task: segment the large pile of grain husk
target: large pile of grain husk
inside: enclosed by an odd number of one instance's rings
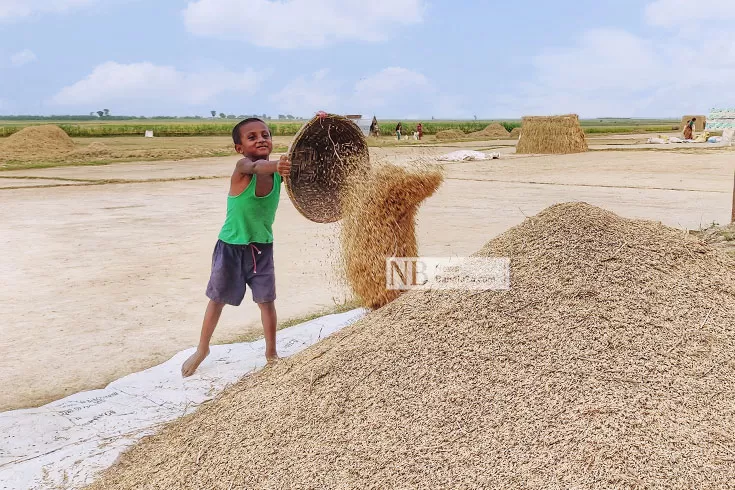
[[[628,220],[584,203],[554,205],[489,242],[476,255],[511,257],[512,287],[510,291],[411,291],[357,323],[297,355],[242,380],[211,403],[138,444],[94,485],[93,489],[232,488],[449,488],[600,489],[614,488],[689,489],[732,488],[735,469],[735,260],[684,233],[652,222]]]
[[[520,127],[516,127],[512,129],[510,133],[510,138],[513,139],[519,139],[521,134],[521,129]]]
[[[585,135],[580,125],[578,115],[570,115],[545,117],[527,116],[522,119],[522,135],[516,147],[516,153],[523,154],[566,154],[584,152],[588,150]]]
[[[451,140],[455,140],[462,139],[466,137],[465,133],[459,130],[453,129],[448,130],[438,131],[435,136],[437,140],[443,140],[441,141]]]
[[[471,133],[470,137],[476,138],[495,139],[507,139],[510,137],[510,133],[506,129],[504,126],[498,123],[492,123],[483,129],[483,130]]]
[[[80,148],[75,151],[75,155],[82,157],[99,157],[110,156],[112,153],[107,145],[103,143],[99,142],[94,142],[82,148]]]
[[[72,152],[75,148],[73,140],[60,128],[55,125],[40,125],[27,127],[7,137],[4,141],[0,141],[0,160],[22,160],[39,155],[51,158]]]
[[[368,175],[350,179],[349,184],[342,190],[342,214],[341,243],[345,274],[348,283],[362,305],[371,308],[378,308],[397,298],[401,291],[386,289],[386,259],[393,257],[415,257],[419,254],[415,231],[416,213],[419,205],[436,191],[443,181],[443,174],[440,167],[415,162],[409,166],[400,166],[384,164],[373,167]]]

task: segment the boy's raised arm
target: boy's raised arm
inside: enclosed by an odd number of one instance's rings
[[[273,174],[277,172],[284,177],[288,176],[290,172],[290,161],[287,156],[283,155],[278,161],[260,160],[254,161],[247,157],[240,159],[237,163],[237,169],[241,174],[256,175],[266,175]]]

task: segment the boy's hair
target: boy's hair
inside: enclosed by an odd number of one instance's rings
[[[267,125],[264,121],[259,118],[254,117],[245,119],[240,122],[233,128],[232,135],[233,140],[234,144],[242,144],[240,132],[241,127],[253,122],[260,122]]]

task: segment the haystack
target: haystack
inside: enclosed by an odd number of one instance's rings
[[[681,130],[683,130],[685,126],[692,118],[696,118],[694,129],[695,132],[700,132],[705,130],[706,126],[706,122],[707,116],[703,115],[684,115],[681,120]]]
[[[521,129],[520,127],[516,127],[512,129],[510,133],[510,138],[513,139],[519,139],[521,134]]]
[[[456,140],[461,139],[466,137],[465,133],[459,130],[452,129],[448,130],[438,131],[435,136],[437,140]]]
[[[375,167],[366,178],[352,179],[343,194],[343,219],[341,233],[342,252],[346,278],[356,296],[365,307],[378,308],[397,298],[401,291],[386,289],[386,259],[390,257],[417,257],[418,251],[415,230],[415,217],[419,204],[435,192],[444,179],[440,168],[415,163],[410,167],[401,167],[386,164]]]
[[[625,219],[584,203],[554,205],[489,242],[476,255],[511,257],[512,282],[510,291],[409,291],[385,307],[297,355],[240,381],[217,399],[131,448],[91,489],[216,488],[541,488],[730,488],[735,480],[735,383],[735,262],[722,251],[658,223]]]
[[[29,126],[13,134],[0,143],[0,156],[9,159],[25,159],[30,156],[45,155],[43,156],[51,157],[63,155],[73,151],[75,146],[73,141],[62,129],[55,125],[40,125],[38,126]]]
[[[523,136],[518,142],[516,153],[523,154],[566,154],[584,152],[588,150],[585,135],[579,123],[578,115],[548,116],[528,116],[523,118],[521,128]]]
[[[315,117],[304,125],[294,138],[289,151],[292,167],[290,177],[285,181],[288,194],[298,211],[307,218],[315,222],[324,223],[334,222],[341,218],[340,193],[350,175],[366,173],[370,166],[368,146],[365,137],[359,127],[348,118],[332,114]]]
[[[510,136],[509,132],[506,130],[504,126],[498,123],[492,123],[480,131],[474,132],[470,134],[470,137],[476,138],[495,139],[508,139]]]

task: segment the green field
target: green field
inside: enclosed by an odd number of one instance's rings
[[[186,119],[178,118],[134,119],[126,120],[122,119],[104,120],[90,118],[89,120],[50,119],[44,120],[0,119],[0,137],[8,136],[27,126],[42,124],[57,124],[72,137],[103,137],[143,135],[146,130],[152,130],[156,136],[228,136],[238,119]],[[620,134],[644,132],[667,132],[679,130],[680,121],[671,119],[604,119],[581,119],[581,124],[587,134]],[[431,135],[443,130],[455,129],[467,133],[481,130],[490,123],[499,122],[508,130],[521,125],[521,120],[508,119],[506,120],[440,120],[423,122],[424,134]],[[272,120],[268,122],[274,136],[293,136],[305,122]],[[381,135],[393,135],[397,121],[387,120],[380,123]],[[402,121],[405,134],[415,131],[417,121]]]

